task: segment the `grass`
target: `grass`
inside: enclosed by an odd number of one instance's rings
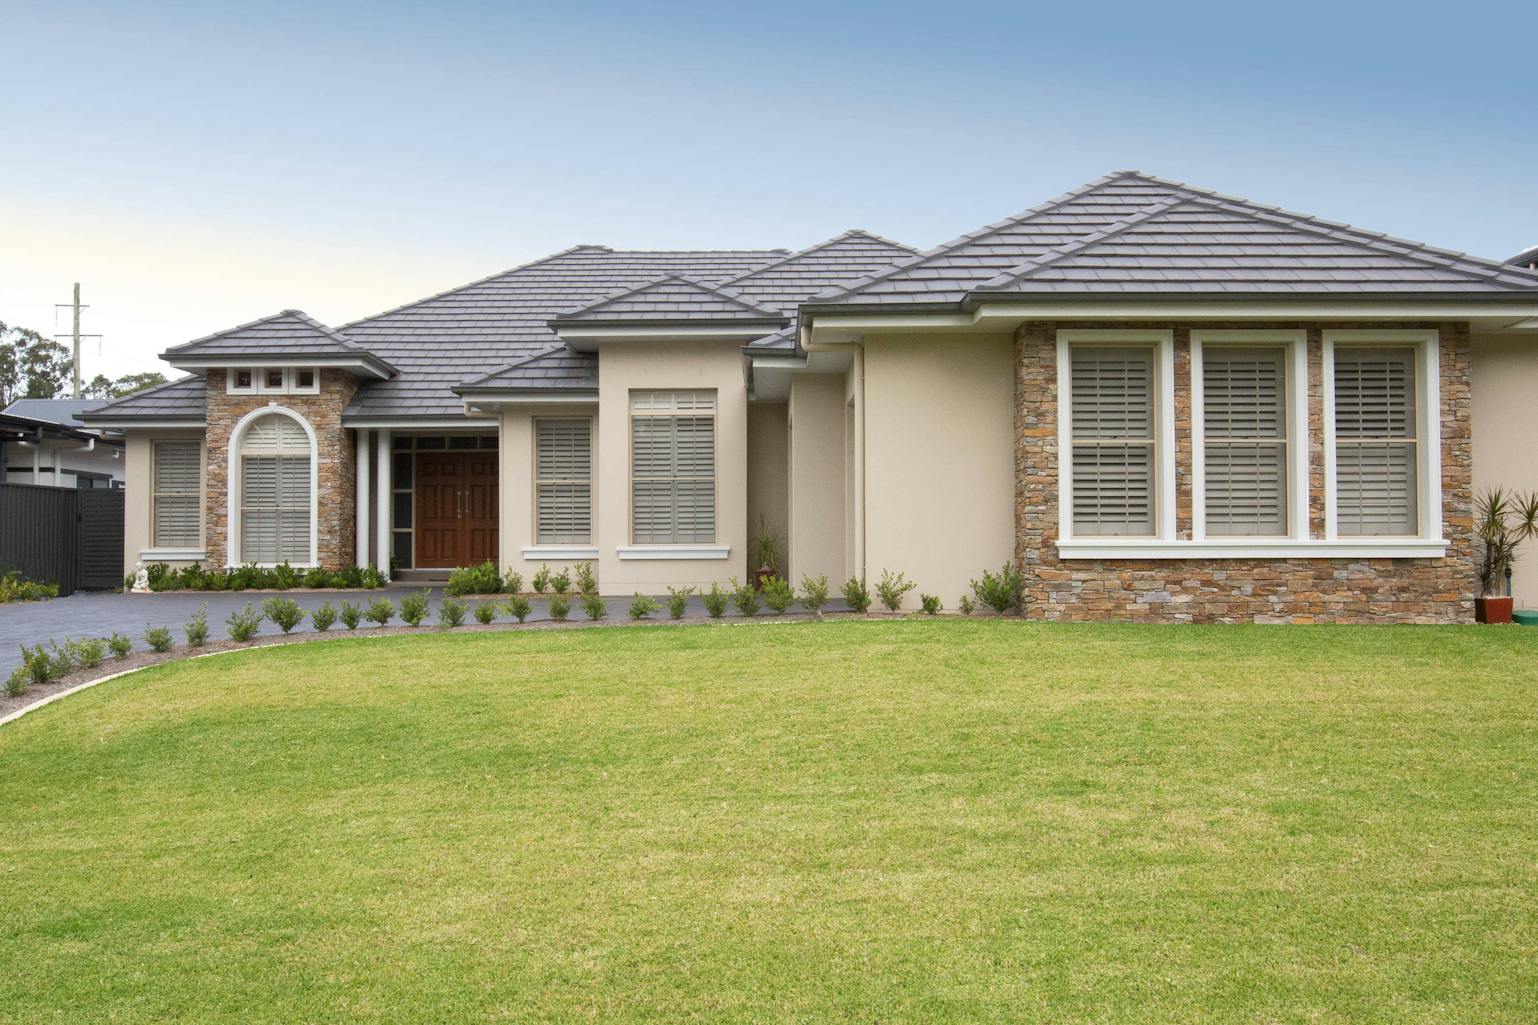
[[[885,621],[396,637],[277,648],[163,666],[66,699],[0,731],[0,1022],[1240,1022],[1533,1022],[1538,1003],[1538,633],[1516,629],[1187,628]]]

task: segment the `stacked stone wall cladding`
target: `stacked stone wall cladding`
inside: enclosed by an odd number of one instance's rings
[[[333,570],[355,562],[354,448],[341,421],[342,412],[357,390],[358,380],[341,369],[321,369],[318,394],[227,394],[225,370],[210,370],[207,375],[206,482],[206,544],[209,566],[220,567],[230,564],[228,526],[229,441],[236,424],[251,411],[278,405],[302,416],[315,432],[317,448],[317,552],[320,565]]]
[[[1176,537],[1192,537],[1190,323],[1030,322],[1018,329],[1015,344],[1015,439],[1016,557],[1024,578],[1027,616],[1052,620],[1126,620],[1160,622],[1214,622],[1455,623],[1472,621],[1475,584],[1472,555],[1471,345],[1467,323],[1380,324],[1311,322],[1201,324],[1205,328],[1306,330],[1308,359],[1309,537],[1324,538],[1322,332],[1332,329],[1431,327],[1439,332],[1443,536],[1450,542],[1446,557],[1405,559],[1316,559],[1067,560],[1059,558],[1057,331],[1061,329],[1157,328],[1171,330],[1174,335],[1176,452]]]

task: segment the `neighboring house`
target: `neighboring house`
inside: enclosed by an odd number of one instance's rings
[[[18,399],[0,412],[0,482],[34,484],[72,488],[123,488],[125,473],[122,439],[105,437],[100,429],[84,427],[79,415],[106,405],[106,400],[46,399]]]
[[[1537,486],[1538,274],[1125,171],[922,253],[858,230],[802,250],[670,252],[582,246],[334,330],[291,310],[167,350],[165,360],[195,375],[89,412],[86,422],[126,432],[129,485],[127,565],[145,559],[444,568],[488,559],[521,572],[591,560],[605,593],[620,595],[747,576],[750,541],[762,522],[786,537],[788,575],[875,576],[890,567],[952,604],[981,571],[1013,560],[1023,571],[1031,615],[1054,619],[1464,621],[1472,618],[1471,505],[1476,485]]]

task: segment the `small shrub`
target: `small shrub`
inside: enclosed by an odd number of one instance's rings
[[[322,567],[314,567],[304,572],[303,579],[304,586],[311,589],[329,587],[332,583],[332,575]]]
[[[362,570],[356,564],[343,568],[334,575],[335,586],[347,588],[354,588],[362,586],[363,578]]]
[[[702,601],[705,606],[708,615],[712,618],[722,618],[731,599],[729,595],[720,587],[719,583],[713,582],[709,591],[702,593]]]
[[[356,630],[363,618],[363,609],[359,604],[349,600],[343,600],[340,604],[339,617],[348,630]]]
[[[73,645],[72,656],[76,664],[84,668],[91,669],[96,668],[104,660],[106,653],[106,642],[99,638],[84,638],[69,643]]]
[[[212,572],[204,575],[203,582],[203,590],[212,591],[220,592],[228,589],[228,575],[223,571]]]
[[[1022,580],[1018,569],[1011,563],[1006,562],[997,574],[985,570],[981,581],[975,580],[971,582],[971,590],[979,602],[1002,614],[1019,607],[1022,597]]]
[[[731,599],[740,614],[745,617],[752,617],[758,612],[760,605],[760,599],[758,591],[754,588],[751,581],[745,584],[739,583],[736,577],[730,579],[731,593]]]
[[[61,647],[56,641],[49,640],[49,651],[47,656],[50,660],[50,678],[56,679],[64,676],[76,668],[75,654],[72,642],[66,640],[65,645]]]
[[[571,586],[571,580],[569,572],[564,568],[550,579],[550,585],[554,592],[558,594],[564,595],[569,593]]]
[[[607,614],[607,603],[602,597],[595,593],[589,593],[582,596],[582,605],[590,620],[596,621],[604,618]]]
[[[30,681],[28,668],[24,665],[15,668],[7,679],[5,690],[6,695],[12,697],[19,697],[25,694]]]
[[[386,597],[380,597],[371,602],[365,610],[365,618],[381,627],[385,626],[395,614],[396,610],[393,601]]]
[[[566,595],[558,593],[552,595],[548,604],[550,616],[554,621],[566,621],[570,611],[570,600]]]
[[[941,599],[937,596],[921,593],[919,597],[922,611],[926,614],[932,616],[937,614],[942,610],[943,606]]]
[[[445,628],[453,628],[463,625],[468,611],[468,604],[460,598],[453,596],[447,596],[439,604],[439,624]]]
[[[497,603],[493,601],[485,601],[477,603],[474,607],[473,612],[475,620],[482,625],[490,625],[496,617],[498,609]]]
[[[524,580],[523,575],[515,570],[509,569],[503,581],[503,591],[512,594],[522,593]]]
[[[542,564],[539,570],[535,572],[532,578],[532,585],[536,593],[541,594],[545,593],[550,589],[551,579],[551,572],[548,565]]]
[[[975,608],[975,604],[973,598],[969,595],[963,593],[958,602],[958,610],[963,615],[971,615]]]
[[[821,617],[823,607],[827,604],[829,597],[829,583],[825,574],[814,579],[805,574],[801,582],[800,603],[817,617]]]
[[[578,564],[575,569],[574,583],[578,592],[585,595],[597,593],[598,588],[591,563],[585,562]]]
[[[681,588],[670,587],[667,605],[670,617],[675,620],[681,619],[686,613],[689,599],[695,590],[692,586]]]
[[[206,643],[208,636],[207,606],[206,604],[183,626],[187,644],[192,647],[201,647]]]
[[[249,642],[258,632],[263,618],[262,613],[253,605],[249,603],[243,609],[232,611],[226,619],[227,632],[231,639],[241,643]]]
[[[869,609],[872,599],[868,588],[863,580],[857,577],[852,577],[842,586],[842,595],[847,605],[854,611],[858,613],[866,613]]]
[[[285,635],[290,632],[304,620],[305,612],[293,599],[281,596],[272,596],[262,602],[262,610],[266,617],[276,624]]]
[[[652,597],[636,593],[629,606],[628,613],[632,619],[641,620],[646,619],[660,609],[660,604]]]
[[[131,653],[133,644],[131,638],[119,632],[114,632],[107,641],[108,647],[116,659],[124,659]]]
[[[496,564],[489,560],[477,566],[456,568],[451,572],[447,586],[447,593],[451,598],[469,594],[481,594],[498,593],[502,588],[502,577]]]
[[[765,605],[774,613],[778,615],[784,614],[794,599],[793,589],[789,582],[778,576],[771,576],[763,580],[761,594]]]
[[[158,653],[165,653],[170,651],[174,645],[174,638],[169,628],[162,626],[160,627],[147,628],[144,637],[146,644],[154,651]]]
[[[58,585],[54,583],[41,583],[32,581],[13,570],[0,573],[0,605],[16,601],[34,601],[58,597]],[[132,587],[132,575],[129,575],[125,590]]]
[[[402,621],[412,627],[419,627],[429,614],[429,591],[425,589],[406,595],[401,601],[399,614]]]
[[[889,570],[883,570],[881,578],[875,588],[882,604],[890,611],[895,612],[901,609],[906,593],[912,590],[916,585],[912,582],[907,581],[903,573],[892,574]]]
[[[516,618],[519,623],[524,623],[532,610],[531,603],[527,596],[515,593],[505,604],[508,613]]]
[[[327,632],[336,621],[337,617],[336,609],[327,601],[310,613],[312,624],[315,629],[320,632]]]
[[[377,569],[373,567],[367,567],[360,572],[361,586],[368,589],[375,589],[383,587],[386,582],[382,573]]]
[[[298,586],[303,579],[300,573],[285,561],[272,568],[270,582],[271,586],[279,590],[287,590]]]
[[[44,647],[40,644],[34,647],[21,646],[22,665],[21,669],[30,684],[42,685],[57,677],[56,664]]]

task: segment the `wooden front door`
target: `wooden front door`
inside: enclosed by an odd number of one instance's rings
[[[452,568],[499,560],[498,537],[498,459],[496,451],[417,452],[415,471],[415,565],[419,568]]]

